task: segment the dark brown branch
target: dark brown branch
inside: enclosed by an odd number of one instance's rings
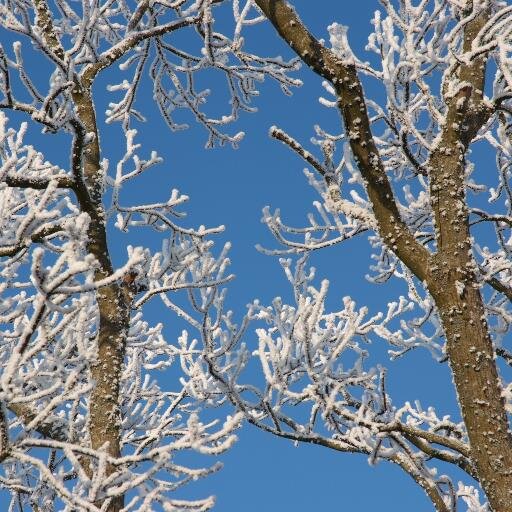
[[[5,183],[10,187],[15,187],[17,188],[43,190],[47,188],[50,183],[49,179],[32,178],[20,176],[9,172],[5,178]],[[72,178],[65,176],[60,176],[56,178],[57,188],[61,188],[72,189],[74,185],[74,181]]]
[[[58,225],[51,225],[53,226],[43,228],[34,232],[30,237],[30,241],[34,243],[43,243],[46,238],[57,234],[62,231],[62,226]],[[25,241],[24,241],[11,246],[0,247],[0,257],[13,257],[20,253],[21,251],[26,250],[28,246]]]
[[[497,291],[505,295],[508,299],[508,300],[512,302],[512,289],[511,287],[506,285],[496,278],[492,277],[487,279],[486,278],[486,282]]]
[[[510,227],[512,227],[512,217],[505,215],[492,215],[480,210],[476,209],[472,209],[471,212],[472,213],[479,216],[480,218],[479,220],[471,222],[471,225],[475,225],[482,222],[487,222],[502,223],[506,224]]]
[[[2,45],[0,43],[0,69],[2,73],[3,77],[3,85],[5,97],[8,105],[13,103],[12,95],[10,75],[8,62]]]
[[[304,62],[319,75],[331,82],[337,94],[339,110],[343,119],[354,158],[367,184],[367,191],[378,225],[379,231],[385,242],[422,282],[426,279],[430,256],[428,251],[416,240],[400,216],[393,192],[371,132],[369,118],[364,98],[364,93],[354,65],[340,60],[331,50],[326,48],[309,32],[292,7],[285,0],[255,0],[258,6],[271,22],[282,37]]]
[[[370,455],[369,451],[359,447],[352,446],[345,442],[310,434],[306,435],[295,432],[285,431],[280,428],[272,427],[258,421],[248,416],[247,421],[262,430],[271,433],[276,436],[292,440],[321,446],[341,452],[348,453],[357,453],[365,455]],[[399,452],[394,454],[389,460],[399,466],[415,480],[424,490],[435,506],[436,511],[441,512],[450,512],[444,503],[437,487],[425,477],[417,467],[405,454]]]
[[[429,457],[456,465],[476,480],[478,481],[478,476],[475,467],[469,458],[459,455],[455,455],[451,453],[434,448],[431,444],[420,437],[403,432],[405,438]]]
[[[112,283],[97,291],[96,300],[99,317],[99,322],[96,340],[96,358],[91,362],[90,369],[91,379],[94,385],[89,398],[89,416],[88,429],[92,448],[96,450],[107,445],[107,453],[114,458],[121,457],[121,440],[120,382],[125,354],[126,339],[130,318],[130,302],[132,298],[126,286],[122,286],[118,283]],[[94,255],[99,264],[94,276],[95,282],[112,276],[113,266],[109,252],[102,199],[104,178],[101,163],[101,155],[95,109],[91,88],[95,73],[91,71],[91,67],[87,67],[80,81],[79,78],[70,93],[75,106],[76,120],[71,124],[74,131],[71,160],[72,172],[76,183],[75,190],[81,210],[89,215],[91,220],[87,232],[87,250]],[[124,496],[119,496],[110,501],[96,504],[100,508],[104,505],[105,512],[119,512],[124,506]],[[110,475],[116,468],[109,462],[106,468],[106,474]],[[109,65],[122,55],[115,53],[113,58],[104,64]],[[92,477],[90,468],[86,465],[85,470]]]
[[[497,349],[496,347],[496,353],[499,357],[503,358],[507,365],[511,366],[512,368],[512,353],[502,347],[498,347]]]
[[[507,101],[512,99],[512,93],[505,93],[494,99],[494,104],[496,107],[497,108],[501,108],[503,102]]]
[[[402,452],[397,452],[390,457],[390,460],[401,467],[405,472],[409,474],[418,485],[423,489],[434,505],[436,512],[454,512],[446,504],[440,491],[440,489],[436,482],[425,476],[423,463],[417,460],[414,455],[409,449],[405,441],[398,436],[391,435],[391,439],[402,448]]]
[[[385,426],[380,431],[392,431],[399,432],[405,436],[418,439],[422,439],[430,444],[436,444],[443,446],[452,450],[467,458],[470,457],[470,452],[469,447],[460,441],[443,436],[434,432],[422,430],[400,422],[396,422]]]
[[[400,137],[401,147],[405,156],[413,167],[416,174],[419,174],[423,176],[427,176],[427,172],[423,165],[416,159],[411,150],[407,141],[407,135],[404,131]]]

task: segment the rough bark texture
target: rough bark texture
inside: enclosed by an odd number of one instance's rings
[[[448,108],[446,124],[438,145],[431,155],[428,167],[431,200],[436,224],[437,253],[432,264],[428,288],[434,298],[442,320],[446,338],[448,360],[451,367],[462,413],[469,437],[472,458],[476,466],[480,482],[494,511],[512,510],[512,442],[492,342],[488,331],[480,288],[475,285],[475,263],[472,256],[468,211],[465,194],[465,154],[471,141],[490,115],[489,108],[483,101],[486,62],[482,57],[467,65],[460,65],[456,71],[462,87],[453,97],[446,99]],[[473,40],[489,18],[490,12],[484,11],[466,25],[464,33],[464,50],[469,51]]]
[[[435,301],[442,320],[447,342],[447,353],[471,447],[471,458],[479,480],[494,512],[509,512],[512,508],[512,443],[492,343],[485,320],[482,296],[474,275],[475,264],[471,252],[469,233],[469,217],[465,199],[464,156],[472,139],[491,113],[483,100],[483,93],[486,61],[481,57],[467,65],[460,64],[455,71],[462,85],[454,96],[445,99],[448,108],[447,119],[438,147],[431,155],[428,167],[432,204],[437,230],[436,234],[437,252],[432,254],[416,241],[400,217],[391,186],[372,136],[361,83],[353,66],[343,62],[330,50],[324,47],[306,28],[290,5],[285,0],[255,0],[258,5],[282,37],[304,62],[318,74],[331,82],[337,93],[339,109],[349,138],[352,152],[362,174],[378,225],[379,234],[396,255],[427,287]],[[464,27],[464,51],[470,50],[473,39],[489,18],[490,12],[482,11]],[[437,510],[446,510],[436,490],[423,486]],[[469,14],[473,5],[468,3]]]
[[[91,448],[98,449],[105,447],[107,453],[115,457],[120,457],[120,428],[121,422],[119,385],[125,353],[125,345],[130,313],[130,293],[115,283],[101,288],[97,293],[97,303],[99,315],[98,331],[96,336],[97,350],[97,357],[90,369],[91,377],[94,386],[89,399],[89,432]],[[90,221],[88,232],[88,250],[100,263],[95,275],[96,280],[104,279],[114,273],[108,249],[102,196],[104,180],[100,156],[100,144],[94,105],[91,94],[92,82],[75,75],[72,96],[76,108],[77,122],[73,125],[74,135],[71,159],[74,181],[72,187],[76,194],[81,210],[89,215]],[[45,0],[38,0],[36,4],[38,25],[49,47],[53,49],[55,62],[65,64],[66,56],[54,29],[50,12]],[[105,512],[117,512],[124,507],[124,497],[118,497],[106,505]],[[107,477],[114,469],[107,465]],[[102,507],[101,501],[97,506]]]
[[[89,403],[89,432],[92,449],[99,449],[106,444],[107,453],[115,457],[120,457],[120,431],[121,421],[119,385],[125,353],[125,345],[130,313],[129,295],[119,284],[115,283],[98,289],[97,302],[99,313],[99,324],[96,338],[97,348],[97,358],[90,368],[91,378],[94,384]],[[83,90],[78,83],[73,95],[77,109],[77,113],[86,134],[94,134],[93,139],[86,145],[81,133],[76,134],[73,155],[76,159],[75,176],[78,186],[77,193],[82,209],[90,215],[88,251],[101,263],[95,275],[97,281],[112,275],[113,269],[108,249],[103,206],[101,202],[104,178],[101,171],[99,137],[96,123],[94,106],[89,90]],[[106,511],[117,512],[123,508],[123,498],[119,497],[111,502]],[[113,468],[107,466],[107,476]]]

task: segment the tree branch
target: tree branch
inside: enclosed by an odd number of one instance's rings
[[[512,353],[502,347],[498,347],[497,349],[496,347],[496,353],[498,356],[503,358],[506,364],[512,367]]]
[[[487,222],[502,223],[506,224],[510,227],[512,227],[512,218],[507,215],[494,215],[488,214],[481,210],[472,208],[471,213],[478,215],[480,219],[472,222],[471,225],[474,225],[483,222]]]
[[[33,233],[30,238],[30,241],[34,243],[42,243],[45,238],[56,234],[62,231],[62,226],[58,225],[51,225],[53,226],[43,228]],[[14,245],[0,247],[0,257],[11,257],[15,256],[22,251],[28,248],[26,241],[22,241]]]
[[[366,188],[378,225],[378,230],[385,242],[422,282],[426,279],[430,256],[429,252],[416,240],[400,216],[391,185],[385,172],[384,167],[372,135],[362,87],[354,64],[342,60],[331,50],[326,48],[309,32],[292,7],[284,0],[255,0],[257,5],[271,22],[281,36],[303,61],[319,75],[331,82],[337,94],[339,110],[342,116],[355,160],[366,183]]]
[[[38,178],[32,178],[20,176],[9,172],[5,178],[5,183],[10,187],[17,188],[42,190],[46,189],[51,181],[57,181],[57,188],[72,189],[75,183],[73,179],[67,176],[59,176],[51,180]]]
[[[405,436],[422,439],[431,444],[437,444],[455,451],[468,459],[470,456],[470,451],[468,446],[460,441],[453,439],[451,439],[433,432],[422,430],[400,422],[396,422],[385,426],[381,431],[392,431],[399,432]]]
[[[99,56],[98,62],[88,65],[82,73],[83,83],[86,88],[89,88],[97,74],[102,70],[106,68],[124,56],[129,51],[142,41],[169,33],[184,27],[196,24],[201,18],[191,16],[138,32],[132,34],[121,41]]]
[[[35,429],[39,434],[46,438],[62,442],[68,442],[68,434],[62,422],[57,416],[48,416],[45,420],[37,425]],[[37,413],[28,406],[21,403],[7,403],[7,407],[25,424],[29,424],[36,418]]]
[[[436,512],[452,512],[445,503],[443,498],[436,483],[425,477],[424,473],[417,466],[411,456],[406,458],[405,454],[399,452],[393,456],[391,460],[402,468],[405,472],[409,474],[418,485],[423,489],[434,505]]]
[[[49,50],[53,53],[54,57],[59,61],[59,65],[63,66],[65,61],[65,52],[56,34],[53,23],[51,12],[46,1],[47,0],[35,0],[36,14],[36,23]]]
[[[344,122],[352,153],[364,180],[378,225],[378,231],[386,244],[420,281],[425,282],[438,308],[447,340],[447,352],[471,448],[471,458],[475,465],[480,482],[495,512],[510,511],[510,490],[512,486],[512,440],[502,392],[501,382],[494,359],[494,350],[485,319],[484,305],[479,289],[475,288],[474,262],[472,257],[467,204],[465,194],[465,154],[470,143],[494,110],[483,98],[485,87],[486,55],[482,54],[466,62],[459,58],[450,72],[459,83],[444,93],[447,111],[440,135],[425,167],[430,179],[431,206],[434,213],[438,253],[434,256],[417,241],[401,218],[392,189],[372,135],[362,86],[354,63],[325,48],[306,28],[292,7],[284,0],[254,0],[286,42],[313,71],[331,82],[336,92],[338,107]],[[466,1],[461,24],[462,52],[471,56],[472,45],[490,18],[490,2]],[[447,510],[441,499],[436,507]],[[433,493],[433,499],[440,499],[438,493]]]
[[[456,456],[449,452],[434,448],[431,444],[420,437],[404,432],[404,437],[418,448],[424,453],[430,457],[456,465],[476,480],[478,481],[478,477],[475,466],[474,466],[469,458],[461,455]]]
[[[329,185],[333,184],[333,178],[327,171],[323,165],[315,159],[311,153],[307,151],[294,139],[282,130],[274,126],[270,130],[270,136],[282,142],[290,148],[317,171],[325,180],[328,186]]]
[[[512,302],[512,289],[511,287],[506,285],[496,278],[495,277],[491,277],[487,279],[486,278],[486,282],[497,291],[505,295],[508,299],[508,300]]]
[[[41,116],[41,112],[36,108],[32,105],[13,100],[11,97],[6,103],[0,103],[0,109],[17,111],[26,113],[26,114],[30,115],[31,119],[42,124],[47,127],[51,131],[56,131],[57,127],[56,125],[44,117]]]
[[[5,415],[6,410],[4,406],[4,403],[0,401],[0,463],[8,453],[9,447],[9,429],[6,414]]]

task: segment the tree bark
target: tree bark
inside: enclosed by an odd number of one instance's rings
[[[332,51],[326,48],[308,31],[291,6],[284,0],[256,0],[257,4],[287,43],[312,70],[331,82],[338,96],[338,103],[353,154],[365,182],[366,188],[378,225],[379,234],[388,246],[419,280],[425,283],[437,306],[444,327],[447,353],[471,448],[471,456],[480,482],[494,512],[510,512],[512,508],[512,440],[492,344],[485,318],[484,304],[476,278],[469,228],[469,218],[465,194],[465,167],[464,156],[471,141],[491,113],[483,98],[486,61],[482,56],[467,64],[460,63],[455,71],[462,86],[453,97],[445,99],[448,108],[447,119],[436,150],[432,152],[428,165],[431,200],[436,226],[437,253],[431,254],[416,241],[399,215],[393,192],[372,135],[362,87],[354,66],[341,61]],[[463,51],[469,51],[473,40],[489,18],[491,10],[482,10],[464,28]],[[473,10],[473,2],[468,2],[467,15]]]
[[[446,350],[471,448],[471,456],[477,469],[479,479],[494,512],[511,511],[512,503],[512,440],[502,392],[502,386],[495,361],[494,349],[486,321],[483,299],[475,276],[476,264],[473,258],[465,182],[465,155],[469,144],[491,113],[484,101],[486,59],[482,57],[473,60],[470,64],[460,64],[456,71],[461,87],[455,95],[446,99],[447,107],[446,122],[437,147],[432,153],[427,167],[430,180],[430,193],[436,228],[437,253],[431,266],[428,287],[440,314],[446,338]],[[463,51],[471,51],[471,43],[490,17],[490,10],[483,10],[464,27]]]
[[[108,454],[114,457],[120,457],[120,435],[121,419],[119,387],[125,353],[125,346],[130,314],[130,292],[121,285],[115,283],[98,289],[96,300],[99,314],[99,324],[96,338],[97,356],[90,369],[90,376],[93,382],[93,388],[89,400],[89,412],[88,425],[91,448],[98,450],[105,448]],[[113,274],[113,268],[108,248],[107,241],[104,209],[102,202],[104,179],[101,163],[100,144],[94,105],[91,94],[92,79],[83,80],[75,74],[72,97],[76,110],[76,120],[73,124],[74,136],[71,157],[71,164],[74,181],[71,187],[76,194],[81,211],[87,213],[90,218],[87,249],[99,261],[99,266],[95,273],[96,282]],[[36,22],[44,40],[52,52],[49,56],[60,67],[66,70],[68,65],[68,59],[53,25],[53,18],[46,0],[35,0]],[[108,512],[117,512],[124,507],[124,498],[121,496],[110,501],[104,510]],[[110,475],[114,469],[111,465],[106,465],[106,476]],[[101,507],[105,500],[100,500],[96,506]],[[92,476],[92,469],[85,467],[86,471]]]
[[[113,457],[121,456],[120,440],[121,434],[120,381],[125,355],[125,346],[130,316],[130,294],[121,284],[113,283],[98,290],[96,298],[99,314],[99,324],[96,338],[97,356],[90,368],[91,378],[94,386],[89,399],[89,435],[92,448],[98,450],[105,446],[106,452]],[[91,219],[88,231],[88,251],[95,256],[100,264],[95,274],[95,281],[104,279],[114,273],[108,248],[104,212],[102,197],[104,178],[100,163],[100,145],[93,100],[88,89],[83,89],[81,84],[77,83],[73,93],[73,98],[77,108],[77,115],[83,127],[77,127],[73,152],[73,166],[77,188],[77,194],[82,210],[88,213]],[[125,506],[123,496],[113,499],[105,510],[108,512],[117,512]],[[111,465],[107,465],[105,477],[109,475],[115,470]],[[103,505],[101,500],[97,506]]]

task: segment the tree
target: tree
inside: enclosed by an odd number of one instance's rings
[[[277,297],[269,307],[256,302],[250,306],[245,322],[266,322],[257,329],[258,346],[255,352],[264,373],[264,386],[243,380],[251,352],[242,345],[225,357],[233,343],[233,336],[203,340],[208,349],[204,371],[215,376],[220,394],[225,392],[250,423],[277,436],[345,452],[366,453],[372,463],[385,459],[402,467],[425,491],[438,512],[458,511],[462,499],[469,511],[509,511],[512,506],[512,442],[510,430],[510,367],[512,359],[505,342],[510,330],[512,290],[511,239],[512,216],[511,169],[512,133],[511,6],[496,0],[398,0],[380,0],[385,14],[376,11],[368,47],[378,57],[363,63],[349,47],[347,28],[336,23],[329,26],[330,47],[309,31],[291,4],[283,0],[253,0],[284,41],[320,77],[332,98],[321,103],[337,110],[343,123],[341,134],[331,135],[317,126],[315,142],[323,157],[318,159],[285,131],[273,126],[270,136],[284,143],[307,163],[306,177],[321,197],[306,227],[290,227],[283,222],[279,211],[264,210],[264,220],[283,248],[265,251],[277,255],[300,255],[294,268],[290,259],[280,259],[294,292],[295,304],[287,304]],[[368,237],[377,259],[372,278],[381,283],[395,277],[404,281],[408,297],[393,302],[379,315],[368,317],[367,308],[358,309],[352,299],[345,297],[342,311],[326,312],[327,280],[314,287],[314,272],[306,270],[308,255],[362,234]],[[365,339],[382,337],[393,345],[392,357],[400,357],[416,347],[426,347],[439,362],[450,366],[460,408],[460,420],[410,404],[394,406],[386,387],[386,371],[379,365],[367,368]],[[495,154],[497,174],[480,173],[471,152],[486,147]],[[376,79],[386,100],[376,101],[364,93],[363,84]],[[478,483],[489,503],[481,504],[478,491],[471,479]],[[461,469],[470,481],[456,483]],[[451,476],[439,473],[447,468],[455,468]]]
[[[171,129],[185,128],[175,120],[176,109],[188,109],[208,133],[208,144],[238,144],[244,133],[229,134],[224,128],[243,111],[250,111],[256,83],[269,76],[286,88],[299,82],[286,76],[297,63],[261,57],[243,51],[242,27],[262,20],[262,16],[248,18],[249,4],[243,9],[234,1],[233,36],[228,37],[215,30],[213,12],[228,4],[222,0],[143,2],[98,1],[77,3],[58,0],[8,1],[0,4],[0,22],[6,43],[15,33],[12,48],[0,48],[0,162],[0,359],[1,363],[0,456],[2,471],[0,485],[11,492],[10,511],[28,506],[33,510],[146,511],[208,510],[213,503],[211,498],[191,502],[173,497],[173,492],[185,483],[214,471],[217,466],[193,470],[176,460],[176,453],[189,449],[205,454],[220,454],[231,445],[241,418],[240,413],[226,419],[223,425],[202,421],[194,390],[208,383],[196,369],[203,350],[184,334],[175,344],[165,340],[161,325],[150,325],[143,317],[145,305],[158,296],[173,314],[195,327],[202,327],[193,315],[201,314],[213,300],[221,308],[220,285],[228,281],[226,248],[214,257],[211,238],[223,228],[185,228],[175,221],[187,197],[173,190],[169,198],[139,205],[125,205],[121,188],[161,161],[154,151],[149,157],[141,156],[134,123],[145,120],[134,104],[146,71],[150,74],[155,102]],[[109,153],[114,157],[119,148],[102,147],[100,136],[104,122],[96,116],[97,78],[117,64],[127,78],[112,75],[117,82],[108,89],[121,97],[110,102],[105,121],[121,123],[126,149],[116,165],[109,165]],[[118,230],[147,228],[163,240],[161,252],[128,245],[126,262],[116,268],[109,247],[114,220]],[[232,103],[226,116],[213,117],[202,107],[210,91],[197,89],[195,79],[208,69],[224,75]],[[43,153],[24,141],[38,125],[43,131],[47,148],[57,145],[70,158],[68,167],[48,162]],[[184,373],[169,390],[159,376],[180,360]],[[191,298],[188,308],[176,295],[180,291]],[[223,397],[209,396],[211,406]],[[4,111],[14,118],[13,128]],[[203,326],[204,332],[217,326]]]
[[[217,468],[192,469],[176,461],[176,452],[188,449],[217,455],[229,447],[241,419],[280,437],[367,456],[370,462],[388,461],[397,464],[422,487],[438,512],[459,511],[462,500],[470,512],[511,509],[512,459],[509,418],[512,385],[507,377],[512,358],[505,342],[510,329],[512,195],[510,181],[512,90],[510,31],[512,7],[495,0],[380,0],[385,14],[376,12],[368,48],[375,54],[368,63],[359,59],[349,46],[346,26],[329,25],[330,46],[312,34],[285,0],[226,0],[54,3],[35,0],[1,3],[1,26],[32,44],[0,51],[1,105],[19,128],[13,129],[3,113],[0,134],[0,294],[1,349],[0,484],[11,491],[11,509],[29,506],[34,510],[207,510],[212,499],[189,502],[174,497],[173,490]],[[255,300],[239,324],[225,307],[227,247],[214,257],[211,239],[221,228],[186,228],[175,221],[186,198],[175,191],[168,200],[127,207],[121,199],[122,186],[160,162],[158,155],[140,156],[134,126],[144,118],[134,105],[148,68],[158,109],[172,129],[182,128],[175,111],[185,107],[208,130],[208,145],[239,142],[242,134],[229,135],[223,128],[250,106],[256,82],[270,75],[286,88],[299,82],[288,77],[297,62],[262,58],[243,50],[242,26],[262,21],[263,14],[304,63],[324,79],[329,98],[321,103],[338,111],[343,124],[340,135],[315,128],[321,159],[276,126],[270,133],[308,163],[307,178],[320,197],[306,227],[286,226],[279,211],[264,210],[264,220],[282,248],[262,250],[279,256],[293,292],[293,305],[277,297],[268,307]],[[372,279],[378,283],[400,279],[407,293],[373,316],[347,296],[340,311],[328,311],[328,281],[317,284],[307,261],[314,252],[359,236],[367,236],[376,258]],[[422,346],[451,369],[460,407],[460,418],[408,403],[395,405],[387,386],[387,370],[375,362],[365,342],[380,338],[390,342],[394,359]],[[110,173],[107,156],[118,148],[102,147],[95,105],[101,76],[117,64],[129,75],[108,88],[122,97],[108,106],[106,121],[121,124],[127,149]],[[127,261],[116,267],[109,249],[113,220],[120,231],[145,227],[164,239],[162,251],[127,247]],[[197,87],[205,70],[224,74],[231,97],[231,112],[214,118],[203,106],[209,93]],[[144,308],[157,296],[187,327],[175,345],[166,341],[161,325],[152,326],[143,319]],[[45,144],[69,145],[69,166],[51,164],[28,143],[35,125],[43,127]],[[227,397],[239,411],[219,427],[201,419],[202,405],[222,405]],[[212,15],[227,6],[235,12],[232,38],[214,30]],[[172,390],[152,380],[179,359],[183,373]],[[473,154],[485,146],[496,157],[496,177],[483,174]],[[371,80],[379,83],[386,100],[373,99],[364,90]],[[261,385],[245,369],[259,360],[265,381]],[[45,64],[33,73],[34,50]],[[257,348],[253,353],[252,334],[255,328]]]

